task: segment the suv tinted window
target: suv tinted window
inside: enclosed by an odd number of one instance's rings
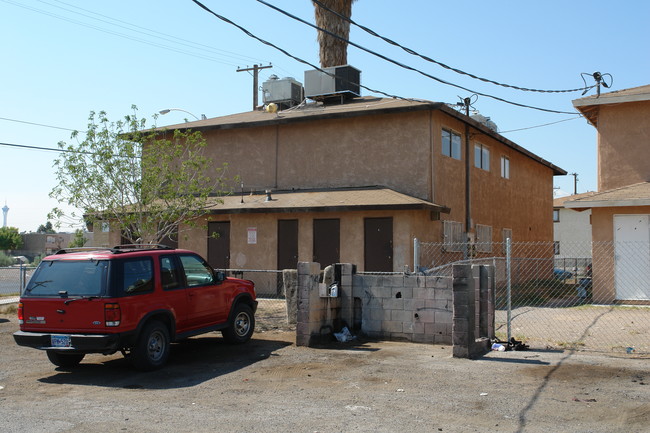
[[[174,256],[162,256],[160,259],[161,276],[162,286],[164,290],[168,290],[175,289],[181,287],[181,283],[180,272],[177,265],[177,260],[175,260]]]
[[[214,277],[212,269],[199,257],[191,255],[180,255],[180,259],[183,266],[188,287],[210,284],[214,282]]]
[[[24,292],[24,296],[50,296],[66,294],[70,296],[98,296],[103,293],[106,285],[108,262],[93,260],[71,261],[57,260],[55,261],[45,261],[41,263],[31,279]]]
[[[116,280],[119,286],[117,291],[126,294],[131,294],[153,291],[153,262],[151,258],[147,257],[132,259],[120,260],[116,270],[118,274]]]

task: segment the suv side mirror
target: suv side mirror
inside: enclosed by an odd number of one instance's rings
[[[219,283],[223,282],[226,278],[225,273],[221,271],[217,271],[215,270],[214,272],[215,282]]]

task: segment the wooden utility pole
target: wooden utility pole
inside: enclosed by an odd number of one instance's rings
[[[258,77],[259,71],[265,69],[273,67],[270,63],[268,66],[261,66],[256,64],[251,68],[238,68],[236,72],[244,72],[253,71],[253,111],[257,109],[258,103]]]

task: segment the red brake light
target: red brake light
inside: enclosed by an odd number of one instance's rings
[[[17,311],[18,321],[21,326],[24,322],[24,306],[22,302],[19,302],[18,305]]]
[[[110,327],[115,327],[120,325],[121,317],[121,312],[119,304],[115,303],[108,303],[104,305],[105,319],[105,326]]]

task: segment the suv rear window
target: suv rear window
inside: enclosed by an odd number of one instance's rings
[[[135,294],[152,291],[154,287],[153,276],[153,260],[149,257],[131,259],[114,261],[114,279],[112,279],[116,286],[117,296]]]
[[[107,278],[108,262],[104,260],[88,260],[78,261],[57,260],[42,262],[30,280],[22,296],[57,296],[61,295],[76,296],[98,296],[105,292]]]

